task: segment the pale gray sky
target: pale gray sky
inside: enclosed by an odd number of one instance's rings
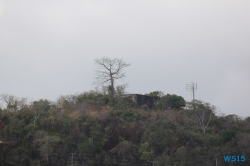
[[[196,93],[197,98],[217,106],[226,114],[235,114],[246,117],[250,115],[249,103],[250,85],[250,1],[246,0],[237,1],[233,0],[204,1],[196,0],[136,0],[86,0],[82,1],[78,0],[0,0],[0,94],[10,94],[20,97],[26,97],[31,100],[46,98],[54,101],[61,95],[79,93],[93,89],[94,74],[95,68],[94,59],[106,56],[112,58],[121,58],[125,61],[131,63],[131,67],[125,68],[126,76],[121,83],[129,83],[128,92],[144,94],[153,91],[159,90],[167,93],[180,95],[187,99],[188,93],[185,88],[186,84],[192,81],[198,84],[198,89]]]

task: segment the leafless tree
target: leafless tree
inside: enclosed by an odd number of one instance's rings
[[[125,77],[125,73],[123,71],[124,68],[130,66],[130,64],[129,63],[125,63],[122,59],[116,59],[118,58],[112,59],[106,57],[102,57],[104,58],[96,59],[95,58],[95,62],[98,67],[98,68],[96,71],[95,83],[99,85],[103,85],[108,84],[109,86],[109,91],[112,96],[114,95],[115,91],[114,85],[114,81],[117,79],[121,79],[121,78]]]
[[[36,125],[36,122],[39,118],[42,113],[48,108],[50,103],[49,101],[40,99],[39,101],[34,101],[31,107],[34,111],[35,112],[34,121],[34,125]]]
[[[187,108],[191,110],[193,113],[203,131],[204,135],[205,133],[207,128],[216,110],[216,107],[208,103],[205,103],[201,101],[195,100],[193,100],[193,101],[187,104]]]

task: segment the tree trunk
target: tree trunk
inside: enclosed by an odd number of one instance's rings
[[[111,81],[111,88],[110,86],[111,89],[110,90],[112,98],[114,95],[114,80],[112,75],[110,75]]]

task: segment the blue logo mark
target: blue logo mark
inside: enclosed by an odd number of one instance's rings
[[[235,156],[224,156],[224,161],[227,162],[245,162],[245,160],[246,160],[244,155],[239,155]]]

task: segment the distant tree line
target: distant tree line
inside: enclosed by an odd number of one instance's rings
[[[218,115],[215,107],[208,103],[201,101],[195,100],[191,102],[186,102],[185,108],[182,103],[175,105],[181,101],[180,96],[172,95],[166,95],[153,92],[147,94],[155,97],[155,101],[157,108],[149,109],[143,108],[136,108],[128,101],[119,100],[110,105],[108,96],[96,91],[91,91],[80,94],[62,96],[55,102],[44,99],[31,102],[11,95],[2,95],[2,101],[7,103],[0,110],[0,165],[9,166],[35,166],[39,165],[48,166],[66,166],[71,164],[92,166],[125,165],[129,166],[138,165],[152,165],[153,160],[157,166],[188,165],[198,166],[203,165],[215,165],[216,159],[218,165],[228,165],[223,158],[224,155],[236,154],[245,155],[246,161],[240,165],[250,165],[249,161],[250,153],[250,122],[249,117],[243,119],[236,115]],[[171,104],[160,109],[160,107],[166,97]]]

